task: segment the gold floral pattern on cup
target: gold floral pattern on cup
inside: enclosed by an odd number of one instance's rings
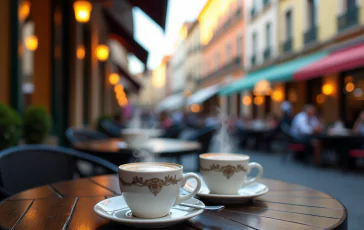
[[[121,183],[125,186],[131,186],[135,185],[141,187],[148,187],[148,189],[155,195],[153,196],[157,196],[164,186],[174,185],[183,180],[181,179],[183,178],[177,179],[175,175],[174,177],[167,175],[164,180],[157,178],[153,178],[145,180],[141,177],[134,177],[132,181],[131,182],[127,182],[122,179],[124,178],[120,178]]]
[[[200,170],[203,171],[210,172],[208,171],[222,172],[225,177],[229,180],[236,172],[242,172],[240,171],[247,172],[247,170],[241,165],[240,164],[236,166],[229,165],[221,166],[217,164],[213,164],[209,166],[211,167],[209,168],[204,168],[201,166],[200,165]]]

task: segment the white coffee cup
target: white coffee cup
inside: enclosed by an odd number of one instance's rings
[[[201,182],[199,178],[196,174],[192,173],[183,174],[183,166],[178,164],[168,163],[158,163],[149,162],[145,163],[132,163],[119,166],[119,185],[125,201],[128,206],[131,210],[133,215],[140,218],[158,218],[168,215],[172,207],[181,203],[191,198],[200,190]],[[197,185],[194,191],[188,195],[182,196],[180,194],[180,190],[189,178],[193,178],[197,181]]]
[[[202,176],[204,181],[212,194],[238,194],[239,189],[245,186],[254,182],[262,176],[263,172],[263,168],[260,164],[253,162],[249,163],[250,157],[246,155],[240,154],[216,153],[207,153],[200,155],[200,172]],[[247,180],[247,176],[254,167],[258,168],[259,172],[257,176]]]
[[[149,135],[147,132],[143,132],[143,130],[133,129],[127,129],[121,131],[122,139],[130,148],[146,148],[148,143]]]

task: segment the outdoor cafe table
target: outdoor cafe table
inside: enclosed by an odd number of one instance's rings
[[[191,141],[187,141],[175,139],[163,138],[153,138],[148,141],[148,149],[155,155],[162,157],[172,157],[176,158],[177,162],[180,163],[180,157],[185,154],[193,153],[197,153],[201,148],[198,142]],[[110,158],[112,159],[121,158],[125,159],[133,156],[132,155],[135,150],[128,148],[120,147],[119,145],[122,139],[118,138],[109,138],[111,139],[96,140],[78,143],[73,146],[75,149],[95,155],[107,159]]]
[[[351,167],[355,164],[354,158],[350,157],[349,152],[350,149],[353,148],[352,143],[357,143],[361,142],[364,143],[364,136],[362,135],[349,134],[347,135],[335,135],[321,134],[317,134],[319,135],[315,135],[315,138],[321,141],[322,143],[330,145],[335,151],[338,157],[339,161],[339,163],[341,163],[343,167],[348,168],[346,167]]]
[[[222,212],[204,212],[200,215],[182,223],[166,228],[176,230],[215,229],[240,230],[268,229],[281,230],[334,229],[347,230],[347,210],[341,203],[325,193],[297,185],[275,180],[262,179],[261,182],[267,185],[271,191],[249,203],[227,206]],[[101,176],[61,182],[30,189],[14,195],[8,198],[0,204],[0,229],[35,229],[39,230],[72,229],[104,230],[113,229],[133,229],[126,226],[119,225],[96,215],[93,210],[94,205],[105,198],[120,195],[118,179],[116,175],[105,175]]]

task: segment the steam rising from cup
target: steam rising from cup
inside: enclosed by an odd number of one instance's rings
[[[136,109],[134,113],[131,121],[130,122],[130,128],[136,128],[134,129],[142,128],[141,110],[140,109]]]
[[[228,127],[228,121],[229,123],[228,117],[225,113],[223,109],[219,108],[217,108],[218,118],[220,125],[217,135],[216,134],[217,141],[219,145],[219,152],[222,153],[230,153],[233,149],[233,142],[229,134]]]
[[[135,116],[134,123],[130,124],[133,125],[134,131],[135,132],[139,134],[134,138],[139,138],[139,140],[133,139],[136,141],[136,145],[132,146],[134,150],[133,151],[133,156],[140,162],[155,162],[156,158],[155,154],[150,150],[150,146],[148,146],[148,145],[153,134],[152,132],[157,126],[156,122],[152,125],[151,129],[139,129],[142,127],[141,118],[141,111],[137,109]]]

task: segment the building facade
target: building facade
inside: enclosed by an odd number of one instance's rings
[[[187,37],[188,33],[188,30],[191,25],[191,23],[187,23],[187,22],[182,25],[182,26],[179,32],[178,40],[177,41],[175,46],[175,50],[171,59],[171,74],[169,84],[172,94],[179,93],[183,93],[186,82],[186,75],[184,65],[186,57],[186,50],[185,41]]]
[[[202,67],[201,78],[199,82],[199,88],[204,88],[216,84],[222,84],[244,76],[243,68],[244,64],[244,36],[245,26],[243,14],[244,10],[244,5],[242,0],[209,0],[202,10],[198,18],[200,24],[202,55]],[[221,105],[228,105],[224,109],[227,113],[236,115],[240,109],[239,96],[234,96],[222,98]],[[218,98],[212,98],[206,107],[212,112],[215,110],[216,105],[220,104]]]
[[[248,114],[255,118],[263,118],[270,113],[281,115],[281,103],[286,100],[292,104],[294,114],[300,112],[305,104],[314,104],[318,109],[320,115],[328,124],[341,119],[349,128],[364,105],[364,31],[363,12],[364,0],[340,0],[336,1],[324,0],[304,0],[300,1],[290,0],[268,1],[246,1],[250,5],[246,12],[251,20],[246,21],[247,34],[246,43],[246,57],[250,59],[250,63],[245,62],[248,69],[246,77],[231,84],[219,93],[224,96],[237,95],[243,91],[245,95],[243,99],[244,108],[248,107],[252,108]],[[263,21],[256,25],[272,8],[276,6],[276,16],[275,23],[277,31],[272,33],[277,35],[276,53],[272,55],[269,60],[264,61],[264,41],[261,41],[258,27],[268,30]],[[258,89],[262,89],[263,84],[265,89],[263,95],[257,95]],[[268,41],[267,36],[261,36]]]
[[[279,4],[278,0],[257,0],[255,1],[245,0],[245,26],[246,30],[245,43],[245,59],[244,66],[247,71],[252,71],[262,65],[267,65],[278,56],[279,51],[278,34],[278,10]],[[264,112],[263,107],[255,108],[254,103],[244,103],[239,114],[250,117],[254,115],[259,117],[263,116]],[[245,97],[245,101],[254,101],[252,91],[242,92],[242,104]]]
[[[278,53],[278,33],[277,35],[278,27],[278,0],[261,0],[255,1],[245,0],[245,17],[246,27],[245,46],[245,59],[248,60],[244,62],[244,67],[249,70],[253,69],[253,68],[269,61],[277,57]]]
[[[186,58],[184,64],[184,69],[186,76],[186,95],[189,95],[197,90],[197,82],[201,76],[201,63],[202,57],[201,57],[200,34],[200,27],[197,19],[190,27],[188,30],[188,34],[185,42]]]

